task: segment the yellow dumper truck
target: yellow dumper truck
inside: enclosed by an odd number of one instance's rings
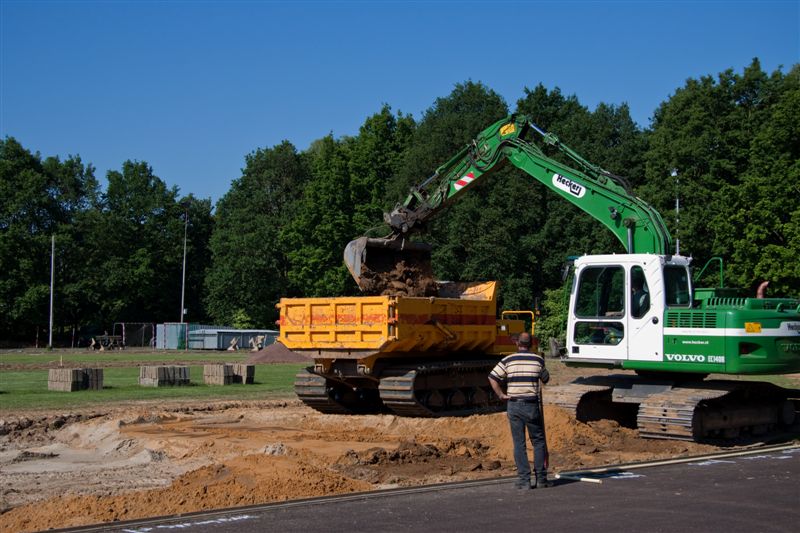
[[[450,416],[502,410],[503,404],[493,394],[487,380],[488,373],[501,357],[515,351],[515,337],[525,330],[525,321],[518,318],[497,318],[496,281],[470,283],[438,282],[438,296],[422,297],[384,295],[325,298],[304,298],[280,299],[280,342],[293,351],[307,356],[314,363],[296,376],[295,391],[304,403],[324,413],[372,413],[389,411],[406,416]]]

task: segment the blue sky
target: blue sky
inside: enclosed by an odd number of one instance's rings
[[[232,2],[20,1],[0,0],[0,137],[15,136],[28,149],[46,156],[78,155],[95,166],[99,179],[127,159],[146,160],[168,185],[217,201],[239,175],[246,153],[288,140],[301,150],[323,135],[355,135],[363,121],[385,103],[418,119],[437,97],[447,96],[458,82],[479,80],[503,96],[512,109],[525,88],[542,83],[549,89],[558,87],[593,109],[598,103],[629,104],[634,120],[647,127],[655,107],[689,79],[730,69],[740,72],[756,56],[767,71],[800,63],[800,1],[720,1],[402,2]]]

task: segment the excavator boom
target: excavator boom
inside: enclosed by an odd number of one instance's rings
[[[406,199],[383,217],[392,231],[386,238],[358,238],[345,248],[345,262],[362,292],[374,293],[373,277],[384,275],[403,261],[405,265],[414,264],[423,271],[430,271],[430,247],[409,240],[410,235],[422,228],[426,221],[483,178],[506,163],[510,163],[597,219],[616,235],[628,252],[669,253],[671,238],[659,213],[632,193],[626,181],[585,160],[573,150],[559,141],[555,135],[545,132],[524,115],[512,115],[497,122],[485,130],[420,185],[413,187]],[[572,168],[546,155],[540,147],[523,138],[529,131],[539,134],[545,143],[555,147],[582,170]],[[364,279],[367,274],[373,278]]]

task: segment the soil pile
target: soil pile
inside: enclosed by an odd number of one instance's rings
[[[31,531],[316,496],[393,487],[511,476],[515,473],[508,420],[504,413],[455,418],[406,418],[387,414],[350,416],[323,415],[303,405],[293,395],[272,400],[146,400],[85,408],[68,414],[60,410],[0,411],[0,531]],[[607,420],[583,424],[558,406],[544,405],[551,473],[581,468],[708,453],[720,448],[688,442],[640,439],[637,431]],[[307,361],[282,345],[275,344],[252,354],[251,362],[259,363]],[[593,371],[550,364],[553,385],[564,384]]]
[[[371,485],[366,482],[349,479],[328,469],[282,457],[251,455],[204,467],[180,476],[169,487],[112,496],[81,496],[52,499],[36,505],[14,509],[0,517],[0,523],[6,531],[36,531],[44,529],[70,527],[95,523],[142,518],[155,515],[174,514],[292,499],[370,490]]]
[[[247,360],[247,364],[291,363],[297,362],[300,363],[308,363],[313,360],[290,350],[278,341],[252,354]]]
[[[429,263],[416,263],[399,260],[392,268],[385,270],[379,269],[373,270],[365,265],[362,270],[363,292],[370,295],[407,296],[414,297],[428,297],[438,295],[438,286],[435,280]]]
[[[187,410],[183,404],[150,406],[88,417],[61,416],[43,443],[40,430],[28,436],[17,423],[0,440],[0,508],[13,508],[0,515],[0,531],[32,531],[154,516],[392,487],[510,476],[514,474],[513,452],[507,417],[502,413],[456,418],[409,418],[386,415],[339,416],[321,414],[295,402],[207,406]],[[716,450],[711,446],[685,442],[640,439],[637,432],[607,420],[583,424],[555,405],[544,406],[552,473],[585,467],[706,453]]]

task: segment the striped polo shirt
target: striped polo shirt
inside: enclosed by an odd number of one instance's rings
[[[490,373],[489,377],[500,384],[505,383],[507,387],[506,392],[510,398],[522,400],[536,400],[539,394],[539,380],[546,384],[549,380],[549,373],[545,367],[543,356],[533,353],[523,352],[509,355],[503,358]]]

